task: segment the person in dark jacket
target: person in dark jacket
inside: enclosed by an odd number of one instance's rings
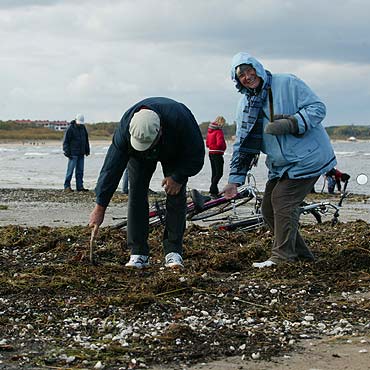
[[[64,183],[64,190],[67,192],[72,192],[71,181],[74,172],[75,170],[76,186],[76,191],[89,191],[83,187],[84,163],[84,157],[90,155],[90,148],[87,129],[84,125],[84,117],[82,114],[78,114],[75,120],[71,121],[69,126],[65,133],[63,143],[63,151],[68,160],[67,170]]]
[[[157,162],[161,163],[164,176],[162,184],[166,193],[166,214],[163,244],[165,255],[165,267],[178,268],[183,267],[182,253],[183,235],[185,229],[186,203],[186,185],[189,177],[197,174],[203,167],[205,151],[203,139],[198,125],[191,111],[183,104],[165,97],[149,97],[137,103],[125,112],[115,132],[98,179],[96,190],[96,204],[90,216],[89,225],[95,229],[102,224],[106,209],[118,185],[126,166],[129,172],[129,181],[127,239],[127,245],[131,252],[130,260],[126,263],[126,267],[141,268],[149,266],[149,247],[147,242],[149,231],[149,216],[148,193],[150,181],[156,168]]]
[[[212,197],[217,198],[219,194],[218,184],[223,175],[224,160],[223,156],[226,149],[226,143],[224,138],[224,134],[222,128],[225,123],[225,118],[219,115],[214,122],[210,123],[207,133],[206,142],[206,146],[209,150],[209,156],[211,167],[211,183],[209,192]]]

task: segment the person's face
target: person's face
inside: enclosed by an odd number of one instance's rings
[[[261,81],[261,78],[257,76],[256,72],[254,68],[250,66],[248,66],[240,73],[237,68],[237,70],[236,74],[238,79],[243,86],[250,89],[256,89],[259,85]]]

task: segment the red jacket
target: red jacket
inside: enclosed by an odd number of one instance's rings
[[[215,129],[213,128],[208,128],[208,130],[206,140],[206,145],[209,150],[209,154],[224,154],[224,153],[226,149],[226,143],[224,137],[223,130],[220,128]]]

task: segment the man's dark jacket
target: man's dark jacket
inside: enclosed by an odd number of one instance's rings
[[[65,133],[64,138],[63,145],[63,149],[64,153],[67,157],[89,155],[90,153],[90,148],[87,130],[85,126],[81,124],[78,125],[72,121]]]
[[[159,156],[158,160],[162,165],[166,176],[171,176],[173,180],[180,184],[185,184],[189,177],[196,175],[203,167],[205,154],[204,143],[199,127],[191,111],[183,104],[168,98],[162,97],[152,97],[143,100],[137,103],[125,112],[114,134],[113,139],[103,164],[95,191],[97,204],[107,206],[117,187],[121,178],[130,156],[134,151],[130,143],[129,124],[134,113],[145,107],[157,113],[160,118],[162,133],[159,144]]]

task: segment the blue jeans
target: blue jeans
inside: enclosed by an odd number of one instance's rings
[[[74,170],[75,172],[76,184],[76,189],[79,190],[83,189],[83,185],[84,163],[84,155],[80,156],[73,156],[69,158],[68,163],[67,170],[65,178],[64,186],[65,190],[66,188],[71,187],[71,181],[73,174]]]
[[[126,168],[123,175],[122,182],[122,192],[126,194],[128,194],[128,188],[129,190],[128,181],[128,169]]]
[[[333,178],[329,176],[328,178],[327,176],[327,180],[328,190],[329,194],[334,194],[334,193],[336,182]]]

